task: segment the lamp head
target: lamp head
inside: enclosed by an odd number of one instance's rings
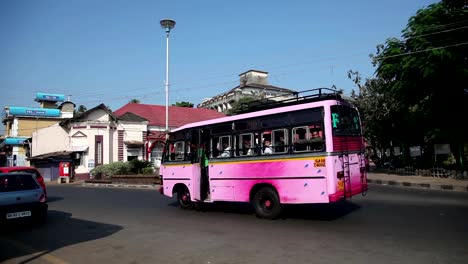
[[[166,33],[169,33],[171,29],[175,27],[176,22],[174,20],[170,19],[164,19],[160,21],[160,24],[163,29],[165,29]]]

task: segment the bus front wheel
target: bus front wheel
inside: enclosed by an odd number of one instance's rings
[[[179,206],[183,209],[191,209],[194,207],[194,203],[191,200],[190,193],[186,187],[180,187],[177,193],[177,198]]]
[[[267,219],[276,219],[281,214],[282,208],[278,195],[275,190],[269,187],[263,187],[255,193],[253,200],[253,204],[256,212],[257,217]]]

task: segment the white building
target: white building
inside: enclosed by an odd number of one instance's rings
[[[30,161],[36,167],[44,172],[44,177],[48,180],[55,180],[57,173],[58,163],[63,161],[71,163],[74,169],[75,177],[81,179],[87,179],[91,170],[97,166],[110,163],[117,161],[127,161],[131,159],[144,159],[144,135],[146,135],[148,121],[138,116],[130,114],[117,118],[104,104],[100,104],[77,117],[60,122],[46,128],[40,129],[33,133],[32,138],[32,149]]]
[[[266,98],[277,101],[293,98],[296,92],[291,90],[270,85],[268,81],[268,72],[253,70],[248,71],[240,74],[240,83],[239,85],[224,93],[210,98],[203,99],[201,103],[196,107],[202,108],[206,108],[215,110],[219,112],[228,113],[228,109],[232,109],[232,104],[242,98],[247,97],[261,98],[265,99]]]

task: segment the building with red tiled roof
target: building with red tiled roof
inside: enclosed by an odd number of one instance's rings
[[[211,109],[170,106],[168,108],[169,116],[168,121],[169,130],[176,128],[189,123],[207,120],[227,116],[224,114]],[[148,127],[160,128],[164,131],[166,122],[165,117],[165,106],[134,103],[128,103],[114,112],[115,116],[120,116],[128,112],[129,112],[144,118],[149,121]]]
[[[146,134],[143,138],[145,147],[144,152],[146,156],[145,159],[158,163],[162,154],[165,137],[165,132],[164,134],[166,123],[165,106],[134,103],[128,103],[115,111],[114,115],[120,118],[124,117],[130,113],[134,115],[142,117],[148,121]],[[203,121],[226,116],[226,115],[211,109],[170,106],[168,108],[169,115],[168,120],[169,131],[186,124],[196,122]]]

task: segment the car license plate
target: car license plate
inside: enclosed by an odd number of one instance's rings
[[[27,217],[31,216],[31,211],[23,211],[21,212],[7,213],[6,218],[9,219],[25,217]]]

